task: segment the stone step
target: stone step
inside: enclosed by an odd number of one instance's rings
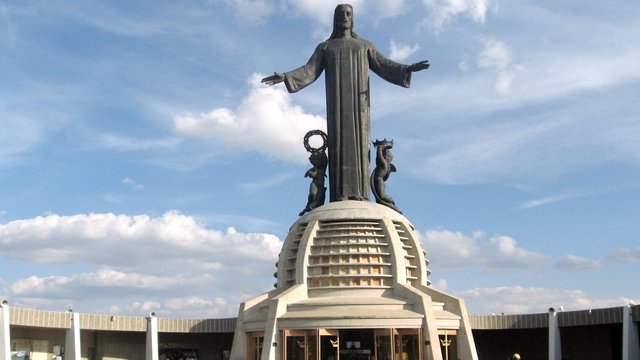
[[[287,312],[308,311],[318,311],[322,310],[330,312],[335,311],[343,312],[345,308],[351,311],[364,312],[369,311],[373,313],[383,311],[393,311],[410,309],[414,306],[406,301],[382,297],[352,297],[337,296],[333,297],[321,297],[308,299],[288,305]]]

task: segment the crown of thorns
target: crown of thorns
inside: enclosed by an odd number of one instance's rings
[[[306,150],[311,153],[316,153],[323,152],[326,150],[327,146],[327,134],[325,133],[321,130],[312,130],[308,132],[307,132],[305,136],[304,137],[304,145]],[[309,139],[316,134],[322,138],[322,144],[320,147],[316,148],[312,147],[309,143]]]

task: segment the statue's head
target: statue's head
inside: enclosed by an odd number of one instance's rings
[[[336,6],[334,11],[333,32],[330,38],[336,38],[346,30],[350,31],[352,37],[357,38],[357,35],[353,32],[354,22],[353,7],[349,4],[340,4]]]
[[[325,152],[323,151],[313,151],[309,157],[309,160],[311,164],[318,168],[326,167],[327,163],[327,157]]]
[[[373,145],[376,147],[381,147],[384,149],[389,149],[393,148],[394,143],[393,139],[391,140],[387,140],[386,138],[382,140],[377,140],[373,141]]]

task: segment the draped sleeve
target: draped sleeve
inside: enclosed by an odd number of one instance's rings
[[[387,58],[379,52],[376,48],[371,45],[368,50],[369,66],[372,71],[385,80],[389,82],[406,88],[410,88],[411,78],[411,73],[408,69],[408,65],[401,64]]]
[[[285,79],[284,81],[289,93],[294,93],[301,90],[315,81],[323,73],[325,66],[325,52],[324,54],[325,43],[321,43],[317,47],[306,64],[294,70],[284,73]]]

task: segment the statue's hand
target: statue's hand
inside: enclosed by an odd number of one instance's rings
[[[274,85],[284,81],[285,77],[284,78],[284,74],[280,73],[274,72],[274,75],[269,76],[262,79],[260,83],[264,83],[268,85]]]
[[[408,71],[413,72],[422,71],[420,70],[428,69],[430,65],[428,62],[428,60],[424,60],[410,65],[409,64]]]

